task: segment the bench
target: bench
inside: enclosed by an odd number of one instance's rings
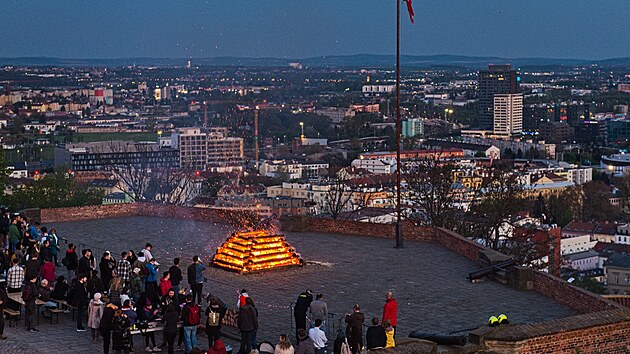
[[[5,316],[9,322],[9,327],[12,327],[10,322],[14,322],[14,326],[17,327],[17,324],[20,319],[20,311],[19,311],[12,309],[4,308],[3,312]]]
[[[60,309],[65,312],[66,311],[71,311],[72,315],[72,319],[74,320],[75,312],[77,309],[77,308],[71,305],[65,300],[53,300],[53,301],[58,303],[59,305],[59,309]]]
[[[57,316],[56,317],[56,322],[58,325],[59,321],[59,314],[66,312],[62,309],[56,308],[45,308],[44,311],[49,313],[50,315],[50,322],[52,325],[53,321],[53,315]]]

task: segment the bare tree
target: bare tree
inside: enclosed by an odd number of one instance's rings
[[[109,170],[121,181],[121,189],[132,201],[166,204],[185,205],[201,192],[201,182],[196,180],[194,171],[172,167],[167,161],[152,161],[151,153],[153,148],[151,145],[138,143],[132,144],[120,142],[112,142],[104,148],[110,152],[111,160],[107,165]]]
[[[342,215],[347,212],[346,216],[349,217],[353,214],[371,205],[375,193],[365,186],[363,187],[354,180],[338,175],[329,179],[328,189],[324,192],[324,197],[320,204],[323,211],[330,214],[333,219],[337,219]]]
[[[330,214],[332,218],[336,220],[342,212],[349,210],[350,202],[352,200],[353,194],[348,183],[348,179],[344,179],[338,176],[329,179],[328,189],[325,191],[321,206],[324,211]]]
[[[498,166],[490,170],[481,187],[472,202],[468,215],[473,221],[472,229],[475,236],[482,239],[487,247],[497,250],[500,248],[502,239],[501,230],[504,225],[512,225],[511,218],[518,212],[524,210],[529,210],[522,185],[517,174],[515,173],[507,166]]]
[[[517,264],[541,270],[546,269],[549,265],[550,240],[538,240],[534,237],[532,230],[525,228],[525,234],[521,235],[516,235],[499,243],[497,250],[502,253],[510,256],[515,260]]]
[[[425,212],[431,224],[437,227],[449,226],[456,214],[456,206],[458,198],[462,196],[457,190],[457,187],[453,180],[453,176],[454,166],[448,162],[435,157],[436,158],[429,158],[418,161],[407,167],[404,177],[409,190],[409,195],[408,199],[414,207],[417,207]]]

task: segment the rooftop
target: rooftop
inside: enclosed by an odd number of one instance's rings
[[[465,279],[469,272],[478,269],[473,262],[437,244],[408,241],[404,250],[394,249],[392,240],[319,233],[286,233],[287,239],[309,264],[305,267],[247,276],[239,275],[212,268],[205,272],[209,280],[203,291],[211,290],[229,304],[236,298],[235,289],[247,288],[258,305],[262,324],[257,338],[272,340],[281,332],[291,332],[290,305],[301,291],[310,287],[315,292],[323,293],[332,313],[345,314],[356,302],[360,304],[367,318],[381,315],[385,291],[392,290],[399,303],[399,329],[404,333],[419,329],[431,332],[451,332],[483,325],[491,314],[507,313],[513,323],[527,323],[573,315],[574,311],[536,292],[519,291],[491,281],[474,284]],[[125,249],[139,250],[148,240],[154,245],[153,254],[165,268],[173,257],[181,257],[183,272],[194,254],[199,254],[205,262],[210,260],[216,249],[234,229],[227,226],[206,222],[135,216],[123,218],[104,219],[59,223],[54,225],[62,236],[72,241],[80,241],[94,248],[109,249],[114,255]],[[119,231],[110,232],[114,226]]]

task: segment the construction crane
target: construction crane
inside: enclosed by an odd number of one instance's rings
[[[267,104],[265,99],[262,104],[257,104],[253,107],[241,105],[237,105],[237,110],[242,111],[253,110],[254,114],[254,144],[255,164],[256,174],[259,170],[259,111],[262,110],[278,109],[278,107]]]

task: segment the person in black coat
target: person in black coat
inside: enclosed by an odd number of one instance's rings
[[[173,262],[173,264],[169,269],[168,271],[170,275],[171,286],[174,288],[177,294],[179,291],[180,284],[183,279],[182,272],[179,266],[180,260],[179,258],[175,258]]]
[[[43,264],[44,260],[47,260],[52,261],[52,251],[51,249],[50,242],[47,238],[43,243],[40,250],[40,264]]]
[[[360,311],[359,305],[355,305],[352,314],[347,314],[345,320],[347,324],[346,331],[346,335],[348,339],[348,343],[351,349],[353,354],[359,354],[363,345],[362,327],[365,317]]]
[[[113,320],[118,309],[116,305],[110,303],[105,307],[100,323],[99,330],[103,339],[103,349],[105,354],[109,353],[110,344],[111,340],[111,335]]]
[[[69,282],[73,279],[77,269],[78,269],[79,258],[76,252],[76,246],[72,243],[68,243],[68,249],[64,257],[62,260],[62,264],[66,267],[67,271],[67,279]]]
[[[41,268],[41,264],[39,260],[39,257],[37,253],[32,253],[29,259],[26,264],[25,271],[25,279],[38,278]]]
[[[131,346],[131,337],[129,331],[130,323],[125,314],[121,310],[117,310],[112,321],[112,348],[114,352],[118,352],[122,351],[126,354],[130,352]]]
[[[167,307],[164,316],[165,325],[164,326],[164,334],[169,354],[174,354],[174,346],[175,338],[177,337],[178,329],[177,325],[179,320],[179,312],[175,303],[170,303]]]
[[[87,281],[87,275],[81,273],[78,280],[73,286],[71,293],[71,305],[77,308],[77,331],[82,332],[87,330],[84,327],[82,322],[83,316],[87,307],[88,303],[88,293],[86,285]]]
[[[252,347],[252,339],[254,331],[258,328],[258,320],[256,311],[253,305],[253,300],[249,297],[247,297],[245,305],[240,307],[239,311],[238,322],[238,327],[241,333],[241,341],[239,350],[238,354],[250,354]]]
[[[376,316],[372,320],[372,326],[368,328],[366,335],[366,347],[368,350],[372,349],[381,348],[385,348],[387,339],[385,329],[379,325],[379,320]]]
[[[110,282],[113,277],[113,273],[116,267],[116,262],[111,256],[110,251],[105,251],[99,263],[100,278],[104,287],[109,287]]]
[[[306,330],[309,328],[306,325],[306,318],[310,305],[313,300],[312,292],[311,289],[307,289],[307,290],[299,295],[294,308],[294,314],[296,326],[296,341],[299,343],[300,338],[297,332],[300,328]]]
[[[8,301],[8,297],[6,292],[5,291],[1,286],[0,289],[0,315],[0,327],[0,339],[4,339],[8,338],[4,334],[5,321],[4,312],[3,313],[5,306],[6,305]]]
[[[77,273],[86,275],[89,279],[91,276],[92,271],[91,262],[91,252],[88,250],[84,250],[82,251],[83,257],[79,258]]]

